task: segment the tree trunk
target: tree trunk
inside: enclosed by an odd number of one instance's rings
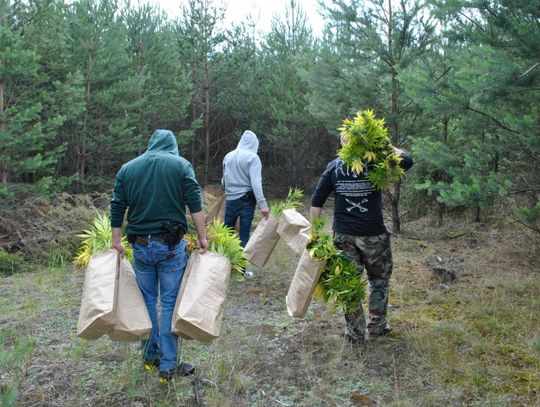
[[[298,149],[296,129],[296,125],[294,124],[293,123],[291,130],[292,135],[293,139],[293,149],[292,154],[293,158],[292,167],[292,180],[295,186],[299,184],[298,177],[298,161],[299,163],[298,154]]]
[[[388,53],[390,57],[390,63],[392,71],[391,76],[391,111],[393,127],[392,142],[395,146],[399,146],[399,124],[398,120],[399,116],[398,93],[399,84],[396,71],[394,68],[395,61],[394,60],[392,39],[393,21],[392,7],[391,0],[388,0],[388,13],[389,17],[388,24]],[[392,230],[395,234],[401,232],[401,221],[399,212],[400,192],[401,182],[396,182],[393,186],[393,197],[391,201],[392,217]]]
[[[204,66],[205,71],[204,74],[204,88],[205,110],[204,114],[205,140],[205,158],[204,169],[203,184],[204,186],[208,184],[209,165],[210,159],[210,98],[209,91],[210,83],[209,74],[208,59],[209,58],[205,57]]]
[[[190,162],[195,166],[195,160],[196,144],[195,146],[196,141],[196,137],[195,130],[191,137],[190,148]],[[192,123],[195,122],[196,118],[197,118],[196,113],[196,107],[194,102],[192,102]]]
[[[437,206],[437,225],[438,227],[442,227],[443,225],[444,205],[443,204],[439,203]]]
[[[93,58],[92,51],[89,49],[88,56],[86,80],[85,105],[85,117],[83,126],[82,137],[81,145],[79,151],[79,169],[80,185],[82,192],[85,192],[85,178],[86,174],[85,172],[87,152],[87,139],[89,116],[89,111],[91,92],[91,78],[93,66]]]
[[[4,116],[4,83],[0,81],[0,132],[5,135],[6,127],[6,120]],[[2,178],[2,183],[5,187],[8,182],[8,172],[7,163],[0,162]],[[0,59],[0,66],[2,66],[2,62]],[[6,153],[4,152],[1,154],[3,155]]]
[[[391,202],[392,216],[392,230],[395,234],[401,232],[401,221],[399,212],[400,190],[400,182],[395,182],[392,188],[393,189]]]

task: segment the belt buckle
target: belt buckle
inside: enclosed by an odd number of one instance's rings
[[[162,243],[166,242],[165,241],[163,234],[149,234],[148,237],[148,241],[156,241]]]

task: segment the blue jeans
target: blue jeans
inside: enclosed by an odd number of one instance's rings
[[[238,217],[240,218],[239,233],[242,247],[245,247],[248,241],[251,230],[251,225],[254,217],[255,209],[255,205],[245,196],[235,200],[227,200],[224,213],[224,224],[234,229],[235,229]]]
[[[141,290],[152,324],[152,330],[149,339],[143,342],[143,356],[147,359],[160,359],[160,371],[168,371],[177,367],[177,347],[178,337],[171,332],[172,318],[178,292],[187,262],[186,244],[183,239],[171,252],[167,245],[155,240],[150,240],[147,246],[137,243],[133,243],[134,269],[138,285]],[[158,292],[161,304],[161,324],[158,323],[158,312],[157,308]]]

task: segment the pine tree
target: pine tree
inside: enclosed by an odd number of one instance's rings
[[[409,97],[405,94],[400,75],[403,70],[428,50],[433,40],[434,27],[422,1],[400,2],[397,6],[390,0],[386,2],[375,1],[339,0],[325,7],[328,22],[320,65],[314,67],[310,74],[313,84],[311,110],[328,123],[334,122],[336,128],[343,117],[352,116],[359,110],[368,108],[373,109],[378,117],[385,117],[393,144],[397,146],[404,146],[414,130],[414,124],[417,113],[416,108]],[[392,230],[399,233],[401,227],[399,208],[401,190],[399,182],[388,193],[392,209]],[[324,79],[316,80],[324,74]],[[337,111],[340,117],[334,117]]]
[[[0,9],[0,169],[4,191],[7,191],[8,183],[21,182],[36,184],[41,192],[48,192],[53,186],[53,178],[56,168],[65,146],[58,139],[58,133],[71,114],[76,114],[77,106],[63,110],[61,105],[65,99],[76,98],[75,86],[76,78],[65,76],[65,72],[52,61],[56,56],[63,55],[64,34],[62,22],[62,8],[53,4],[38,2],[29,4],[2,2]],[[59,23],[44,36],[46,25],[53,21]]]

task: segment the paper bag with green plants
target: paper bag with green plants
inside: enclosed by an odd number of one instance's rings
[[[238,275],[244,272],[247,262],[242,253],[242,248],[240,242],[234,230],[225,226],[222,222],[216,220],[208,226],[207,233],[209,244],[209,250],[201,255],[194,246],[195,235],[186,235],[187,246],[191,252],[175,305],[172,324],[172,331],[185,339],[195,339],[205,343],[219,337],[231,271]]]
[[[250,263],[258,267],[262,268],[266,263],[273,252],[280,237],[278,230],[280,219],[284,210],[296,208],[299,204],[302,196],[302,191],[297,189],[290,189],[288,194],[287,199],[272,206],[268,219],[262,219],[251,236],[244,250],[244,255]]]
[[[301,255],[305,249],[310,237],[311,226],[309,221],[295,209],[290,208],[283,210],[279,223],[277,231],[281,238],[297,255]]]
[[[360,271],[355,263],[347,259],[344,253],[335,247],[331,233],[326,228],[326,223],[321,219],[314,219],[312,226],[312,234],[309,242],[300,260],[286,298],[287,307],[289,315],[296,317],[301,317],[305,315],[312,296],[329,305],[334,310],[349,312],[356,309],[365,297],[365,281],[362,280]]]
[[[113,249],[91,255],[86,268],[82,299],[77,327],[77,336],[86,339],[97,339],[106,333],[115,341],[138,341],[149,336],[152,326],[144,300],[137,284],[133,270],[130,263],[125,257],[121,258],[117,251]]]
[[[311,300],[313,290],[318,281],[326,263],[315,259],[311,256],[308,249],[304,249],[294,275],[286,297],[286,303],[288,314],[292,317],[303,317],[306,313]]]

